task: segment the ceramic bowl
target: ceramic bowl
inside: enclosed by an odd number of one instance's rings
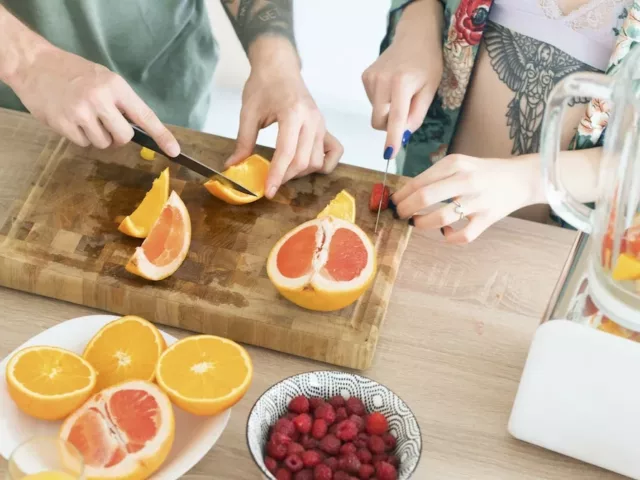
[[[352,396],[360,398],[364,403],[368,412],[379,412],[387,417],[391,433],[397,438],[397,447],[395,453],[400,460],[398,480],[407,480],[411,477],[419,462],[422,448],[421,433],[416,417],[404,401],[388,388],[370,379],[354,374],[337,371],[314,371],[293,376],[285,379],[274,385],[261,395],[253,407],[248,417],[246,434],[248,447],[256,464],[266,479],[275,480],[274,476],[264,466],[265,447],[267,442],[269,427],[275,423],[280,416],[286,413],[289,402],[298,395],[304,395],[308,397],[317,396],[327,399],[336,395],[341,395],[346,399]]]

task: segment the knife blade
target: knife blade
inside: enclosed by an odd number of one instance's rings
[[[197,160],[182,153],[175,157],[166,157],[170,160],[209,179],[217,178],[241,192],[253,196],[257,196],[256,194],[240,184],[224,175],[220,172],[202,163]],[[135,125],[131,125],[134,131],[132,142],[166,156],[166,155],[151,136],[139,127]]]
[[[390,160],[386,160],[386,165],[383,178],[383,184],[382,191],[379,203],[378,208],[375,226],[374,229],[374,234],[377,233],[377,230],[380,217],[381,211],[382,202],[384,197],[384,193],[386,188],[386,181]]]

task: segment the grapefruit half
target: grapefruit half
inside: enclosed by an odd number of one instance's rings
[[[280,293],[287,299],[304,308],[319,311],[330,311],[342,309],[357,300],[369,287],[376,273],[375,248],[366,234],[356,225],[348,221],[331,216],[326,216],[305,223],[286,234],[278,241],[272,250],[267,261],[267,272],[270,279]]]
[[[191,228],[190,217],[186,207],[176,192],[174,190],[169,197],[156,221],[151,228],[149,234],[140,247],[138,247],[126,266],[126,271],[150,280],[157,281],[169,277],[178,269],[185,259],[189,249],[191,238]]]
[[[105,389],[93,396],[81,407],[65,420],[61,428],[60,437],[74,445],[83,456],[85,463],[85,474],[87,479],[146,479],[161,466],[169,453],[174,439],[175,426],[173,408],[169,399],[156,385],[145,381],[133,381]]]

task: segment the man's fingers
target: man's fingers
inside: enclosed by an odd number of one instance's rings
[[[87,147],[92,144],[87,137],[82,129],[77,125],[71,122],[64,119],[62,119],[57,122],[57,125],[51,125],[55,130],[75,144],[81,147]]]
[[[322,171],[324,160],[324,150],[323,141],[325,132],[323,128],[322,130],[317,131],[314,139],[311,153],[308,166],[305,170],[296,174],[295,178],[303,177],[312,173]]]
[[[329,174],[336,168],[344,152],[344,148],[337,138],[327,131],[324,138],[324,164],[322,169],[322,173]]]
[[[176,157],[180,152],[180,147],[177,141],[173,135],[163,124],[147,104],[134,92],[132,88],[123,81],[116,94],[119,100],[117,105],[119,109],[125,113],[130,120],[139,126],[149,134],[169,157]]]
[[[132,128],[119,110],[114,106],[108,109],[105,112],[100,114],[100,120],[110,135],[113,140],[113,143],[117,146],[121,146],[129,142],[132,138],[134,133]]]
[[[308,124],[302,126],[298,140],[296,152],[292,161],[284,177],[283,182],[284,183],[297,176],[301,173],[307,171],[310,163],[313,150],[316,131],[314,127]]]
[[[271,163],[265,186],[266,197],[270,199],[276,194],[295,155],[297,143],[301,128],[301,123],[292,119],[287,119],[279,123],[278,127],[279,129],[277,138],[275,151]]]
[[[111,145],[112,141],[111,137],[95,114],[91,111],[85,111],[80,117],[79,126],[94,147],[101,149],[106,149]]]
[[[240,116],[240,123],[235,150],[225,163],[225,168],[229,167],[238,163],[250,156],[253,152],[256,143],[260,128],[259,119],[258,115],[254,112],[243,109]]]

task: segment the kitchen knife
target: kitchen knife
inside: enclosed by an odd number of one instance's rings
[[[237,190],[243,193],[253,196],[257,196],[256,194],[214,169],[182,153],[175,157],[166,157],[171,160],[207,178],[212,178],[216,177],[224,183],[230,185]],[[133,142],[141,146],[149,149],[166,156],[166,155],[154,140],[146,132],[136,125],[131,125],[134,131]]]
[[[382,202],[384,197],[384,193],[386,189],[386,182],[389,165],[391,158],[393,154],[393,147],[388,145],[385,149],[383,157],[386,162],[383,180],[382,192],[378,207],[377,217],[374,229],[374,234],[377,233],[377,229],[379,221],[381,210]],[[402,137],[401,144],[402,142],[402,147],[406,147],[412,135],[411,131],[405,130]],[[411,218],[410,223],[411,225],[412,220]]]

